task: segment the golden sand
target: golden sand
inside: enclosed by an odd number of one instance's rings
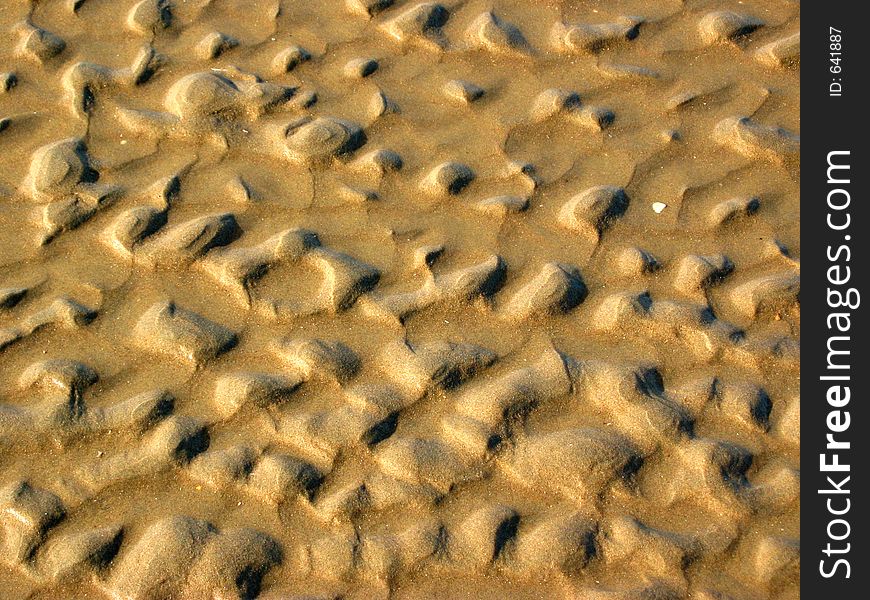
[[[786,0],[645,1],[185,0],[8,0],[0,8],[0,594],[3,599],[401,599],[743,600],[799,598],[799,2]]]

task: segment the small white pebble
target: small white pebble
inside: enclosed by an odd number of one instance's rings
[[[661,202],[656,202],[652,203],[652,208],[655,213],[660,214],[667,206],[665,203]]]

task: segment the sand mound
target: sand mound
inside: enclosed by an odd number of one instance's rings
[[[146,0],[3,2],[0,84],[0,568],[0,596],[11,598],[411,600],[425,598],[627,600],[793,599],[798,589],[800,443],[799,3],[577,2],[346,0],[335,2]]]

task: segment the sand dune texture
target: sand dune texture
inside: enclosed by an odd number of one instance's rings
[[[10,0],[0,3],[0,590],[3,599],[424,599],[721,600],[792,599],[799,597],[799,2],[795,0],[576,0],[329,0]]]

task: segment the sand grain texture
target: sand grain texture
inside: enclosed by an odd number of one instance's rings
[[[789,0],[542,1],[290,0],[9,0],[0,9],[0,497],[0,595],[5,599],[348,599],[783,600],[799,598],[800,54],[799,3]]]

